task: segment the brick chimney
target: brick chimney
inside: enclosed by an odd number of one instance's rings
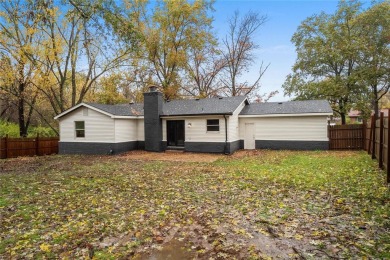
[[[145,150],[148,151],[159,152],[163,151],[162,144],[162,119],[159,117],[162,113],[163,102],[162,93],[158,91],[156,86],[149,86],[149,92],[144,92],[144,123],[145,145]]]

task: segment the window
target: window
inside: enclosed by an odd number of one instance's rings
[[[207,131],[219,131],[219,119],[208,119],[207,122]]]
[[[75,121],[75,133],[77,138],[81,138],[85,137],[85,122],[83,121]]]

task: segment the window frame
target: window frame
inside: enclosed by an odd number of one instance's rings
[[[74,121],[75,137],[76,138],[85,138],[85,121]],[[79,123],[82,123],[83,124],[83,128],[78,128],[77,124]],[[79,133],[82,133],[78,131],[82,131],[83,135],[84,136],[79,136]]]
[[[206,119],[206,132],[219,132],[220,130],[220,120],[218,119]],[[208,121],[211,121],[217,121],[218,123],[219,124],[215,124],[215,122],[214,123],[214,124]],[[217,127],[217,130],[213,130],[213,128],[214,128]],[[210,130],[209,128],[210,126]]]

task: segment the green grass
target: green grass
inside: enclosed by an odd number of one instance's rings
[[[269,236],[277,234],[279,240],[294,241],[302,254],[310,258],[325,257],[361,257],[390,258],[389,228],[390,197],[388,188],[384,184],[384,173],[378,170],[375,163],[364,152],[310,152],[264,151],[244,158],[228,157],[212,163],[145,162],[128,160],[124,157],[74,156],[55,156],[13,159],[0,161],[0,168],[5,170],[0,176],[0,258],[20,257],[45,258],[55,257],[66,258],[88,257],[92,251],[95,259],[103,259],[135,256],[146,247],[157,244],[156,237],[165,237],[176,228],[182,231],[175,235],[184,239],[200,252],[196,255],[201,258],[224,256],[230,258],[240,256],[254,259],[265,257],[265,253],[252,245],[252,239],[262,234]],[[205,237],[213,249],[208,251],[197,242]],[[197,238],[193,238],[189,230],[195,223]],[[112,244],[103,243],[108,238],[114,238]],[[236,242],[238,249],[232,247]]]

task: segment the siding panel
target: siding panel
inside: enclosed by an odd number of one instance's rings
[[[233,115],[228,117],[228,140],[229,142],[233,142],[239,140],[239,120],[238,115]]]
[[[228,140],[229,142],[233,142],[239,140],[239,118],[238,116],[239,114],[245,106],[245,102],[244,102],[234,111],[233,115],[228,117]]]
[[[257,117],[249,118],[239,118],[240,132],[240,139],[244,139],[245,127],[245,123],[255,123],[255,140],[296,140],[319,141],[328,141],[327,132],[327,116],[295,116],[293,117],[271,117],[261,118]]]
[[[135,119],[115,119],[115,143],[132,141],[137,141],[137,120]]]
[[[114,143],[114,126],[115,128],[114,120],[106,115],[102,114],[91,109],[88,109],[88,115],[84,115],[83,111],[83,106],[67,115],[60,119],[60,142],[91,142]],[[85,138],[75,138],[75,121],[85,121]]]
[[[144,119],[138,119],[137,122],[137,140],[139,141],[143,141],[145,140],[144,135]]]

